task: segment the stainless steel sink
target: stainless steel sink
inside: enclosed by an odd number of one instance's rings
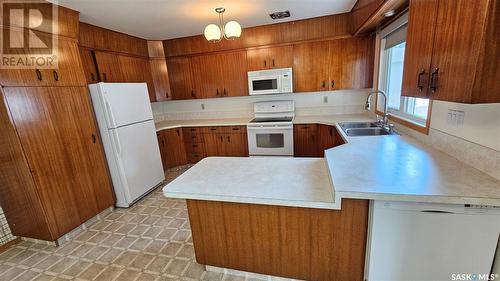
[[[398,134],[394,130],[381,127],[378,123],[372,122],[346,122],[342,123],[338,123],[347,136],[373,136],[394,135]]]
[[[373,128],[378,127],[378,124],[374,122],[344,122],[339,124],[343,129],[360,128]]]

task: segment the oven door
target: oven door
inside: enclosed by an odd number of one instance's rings
[[[249,94],[252,95],[275,94],[281,93],[281,89],[282,85],[281,76],[260,76],[258,77],[249,77],[248,84],[249,82]]]
[[[293,125],[285,125],[271,126],[267,127],[265,126],[248,125],[247,128],[249,151],[249,156],[293,156]]]

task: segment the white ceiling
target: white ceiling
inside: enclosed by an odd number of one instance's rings
[[[53,0],[51,1],[80,12],[81,21],[150,40],[155,40],[175,38],[201,34],[205,26],[210,23],[217,23],[218,17],[214,10],[217,7],[226,7],[225,20],[236,20],[244,27],[254,26],[321,16],[340,13],[349,12],[357,0],[227,0],[223,1],[211,0]],[[273,12],[290,10],[291,17],[280,21],[273,21],[268,14]]]

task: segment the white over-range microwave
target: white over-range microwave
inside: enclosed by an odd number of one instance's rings
[[[252,95],[280,94],[293,93],[293,85],[292,68],[283,68],[281,69],[262,70],[256,71],[252,71],[248,72],[248,76],[249,94]]]

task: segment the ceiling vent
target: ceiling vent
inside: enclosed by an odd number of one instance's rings
[[[290,13],[287,9],[286,11],[278,12],[276,12],[269,14],[272,19],[275,20],[281,19],[285,18],[290,17]]]

